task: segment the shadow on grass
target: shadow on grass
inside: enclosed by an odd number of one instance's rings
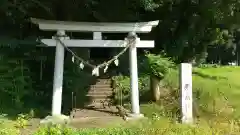
[[[217,76],[205,74],[197,71],[195,71],[191,72],[195,75],[199,76],[203,78],[214,80],[217,80],[222,79],[227,80],[227,77]]]

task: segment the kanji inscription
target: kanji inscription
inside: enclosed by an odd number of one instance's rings
[[[180,80],[181,98],[182,99],[181,102],[182,118],[182,122],[185,123],[192,123],[192,91],[192,65],[188,63],[182,63],[181,66],[180,76]]]

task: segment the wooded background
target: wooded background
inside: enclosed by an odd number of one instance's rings
[[[49,109],[51,106],[52,86],[55,48],[40,48],[35,46],[39,44],[36,40],[42,37],[46,37],[50,38],[55,33],[49,32],[42,32],[34,25],[30,23],[30,17],[45,19],[63,20],[72,21],[105,22],[136,22],[158,20],[160,21],[159,25],[149,34],[139,36],[143,39],[151,39],[155,40],[156,47],[150,51],[153,53],[159,53],[163,51],[177,63],[189,61],[197,64],[206,63],[213,63],[226,64],[229,62],[240,60],[240,42],[240,34],[237,30],[240,23],[240,0],[106,0],[102,1],[98,0],[28,0],[0,0],[0,47],[0,108],[5,112],[10,105],[14,109],[31,107]],[[72,89],[79,89],[87,87],[88,79],[81,79],[84,77],[92,78],[88,72],[78,70],[67,57],[64,75],[65,97],[70,99]],[[92,34],[83,33],[79,34],[75,33],[70,33],[71,36],[77,38],[88,38]],[[111,35],[105,35],[109,38],[115,38],[122,37],[122,35],[113,34]],[[82,85],[84,80],[87,86]],[[71,104],[69,99],[69,103],[63,102],[66,104]]]

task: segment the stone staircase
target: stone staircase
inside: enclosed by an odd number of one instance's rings
[[[93,119],[104,118],[116,118],[117,111],[113,104],[112,105],[113,98],[113,94],[112,83],[111,79],[107,78],[101,78],[97,80],[96,84],[92,85],[89,90],[86,96],[87,96],[88,100],[88,103],[85,104],[84,108],[80,109],[73,110],[71,113],[72,116],[70,117],[73,117],[75,122],[83,121]],[[105,104],[105,108],[104,106]]]
[[[86,95],[89,100],[89,102],[86,107],[102,108],[105,104],[106,106],[111,105],[111,104],[113,100],[113,90],[111,86],[111,79],[105,78],[100,78],[102,79],[98,79],[95,85],[92,85],[89,90],[87,95]]]

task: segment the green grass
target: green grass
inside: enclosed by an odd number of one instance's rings
[[[6,118],[5,117],[0,115],[0,135],[17,135],[19,134],[19,130],[16,128],[15,127],[15,122]]]
[[[240,113],[240,106],[239,102],[240,92],[240,84],[238,80],[239,77],[240,79],[240,68],[238,67],[223,67],[219,68],[197,68],[193,70],[198,74],[193,76],[193,88],[194,92],[199,91],[200,94],[198,103],[199,103],[200,108],[202,111],[206,111],[205,115],[208,115],[207,112],[214,114],[216,117],[220,118],[226,118],[227,120],[232,119],[239,119]]]
[[[106,129],[84,129],[76,131],[71,131],[71,135],[75,134],[84,135],[98,135],[102,134],[111,135],[172,135],[221,135],[233,133],[236,134],[240,134],[240,124],[239,120],[240,112],[240,105],[239,101],[240,97],[240,84],[238,80],[240,77],[240,67],[219,67],[217,68],[211,67],[205,68],[194,68],[193,73],[193,83],[194,105],[196,109],[194,110],[195,122],[194,126],[184,125],[177,122],[177,117],[179,117],[179,111],[180,107],[178,98],[180,96],[178,87],[179,85],[178,72],[177,70],[173,70],[167,75],[163,81],[163,87],[167,88],[170,92],[170,95],[163,97],[158,103],[141,103],[141,112],[149,118],[147,119],[116,124],[116,126]],[[146,88],[148,88],[146,76],[141,78],[140,87],[142,95],[146,94]],[[129,91],[129,79],[125,77],[121,77],[120,82],[122,83],[121,88],[125,91]],[[11,121],[6,122],[4,127],[14,127]],[[46,129],[42,128],[37,135],[43,135]],[[125,93],[129,95],[129,92]],[[2,128],[0,128],[0,134]],[[70,134],[70,131],[66,131]]]
[[[198,68],[193,68],[193,84],[194,106],[194,113],[195,119],[201,125],[205,125],[204,127],[208,128],[212,127],[214,131],[215,130],[228,133],[229,132],[233,132],[240,133],[239,130],[240,102],[239,104],[240,92],[240,84],[238,80],[240,77],[240,67],[231,67],[227,66],[215,68],[216,67]],[[168,88],[172,93],[167,97],[163,97],[160,102],[156,103],[141,104],[141,112],[150,117],[158,116],[162,118],[167,118],[171,122],[174,129],[177,124],[174,124],[179,116],[179,108],[180,110],[179,99],[180,94],[179,89],[179,74],[177,70],[171,70],[171,72],[167,75],[163,81],[164,87]],[[122,79],[121,82],[125,82]],[[143,127],[147,127],[145,124]],[[168,129],[171,130],[171,128]]]

